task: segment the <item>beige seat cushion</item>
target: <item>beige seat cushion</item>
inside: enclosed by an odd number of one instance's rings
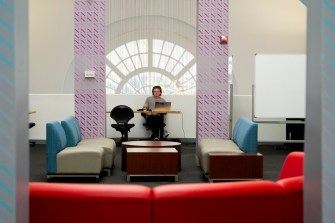
[[[57,174],[98,174],[102,171],[103,163],[103,156],[104,150],[101,148],[95,148],[97,147],[88,148],[90,147],[78,149],[77,147],[69,147],[64,149],[57,154]]]
[[[116,145],[114,140],[113,139],[105,138],[96,138],[92,139],[84,139],[80,141],[77,145],[78,148],[84,147],[82,148],[89,147],[99,147],[103,148],[104,152],[103,157],[103,168],[105,169],[109,169],[113,166],[116,155]]]
[[[209,168],[209,162],[208,153],[213,152],[227,152],[240,153],[244,153],[239,148],[232,140],[216,139],[203,139],[198,145],[200,165],[205,175],[206,173],[207,175]]]

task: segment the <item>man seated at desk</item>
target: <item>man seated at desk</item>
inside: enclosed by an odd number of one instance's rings
[[[151,140],[152,139],[156,140],[160,140],[159,133],[160,129],[162,129],[162,122],[164,126],[164,121],[161,120],[165,117],[164,116],[163,114],[158,114],[148,115],[144,113],[140,114],[146,119],[146,121],[145,125],[147,128],[152,130]],[[151,110],[152,111],[154,110],[156,101],[157,102],[166,102],[164,98],[161,97],[162,94],[162,90],[160,86],[154,86],[152,89],[152,95],[154,96],[147,97],[145,102],[143,106],[143,111]]]

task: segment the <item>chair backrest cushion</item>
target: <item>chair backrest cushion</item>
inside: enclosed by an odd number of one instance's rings
[[[111,112],[110,117],[116,121],[116,123],[120,124],[124,124],[128,123],[128,121],[134,117],[134,113],[132,109],[129,107],[125,105],[119,105],[115,107],[114,107]]]
[[[258,141],[257,136],[258,138],[258,128],[257,124],[247,119],[247,118],[242,117],[237,120],[237,121],[234,127],[233,132],[232,140],[236,143],[243,152],[248,153],[257,153],[257,149]]]
[[[72,116],[67,116],[62,122],[61,120],[61,124],[63,127],[66,135],[67,141],[67,147],[71,147],[75,146],[80,142],[81,138],[81,133],[79,124],[77,120]]]
[[[57,153],[64,149],[66,147],[67,141],[64,129],[63,128],[60,123],[55,121],[56,122],[50,122],[46,124],[46,146],[47,166],[47,173],[50,174],[55,174],[57,170],[57,163],[56,161]]]

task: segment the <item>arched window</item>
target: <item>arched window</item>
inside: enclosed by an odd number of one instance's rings
[[[106,70],[106,94],[151,94],[151,90],[154,85],[160,85],[164,90],[165,94],[195,94],[196,88],[196,61],[194,55],[181,46],[172,42],[162,39],[149,38],[130,41],[119,46],[107,53]]]

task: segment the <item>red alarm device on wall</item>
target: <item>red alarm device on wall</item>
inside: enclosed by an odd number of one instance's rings
[[[222,34],[219,38],[219,43],[222,44],[227,44],[228,42],[228,37],[223,35]]]

